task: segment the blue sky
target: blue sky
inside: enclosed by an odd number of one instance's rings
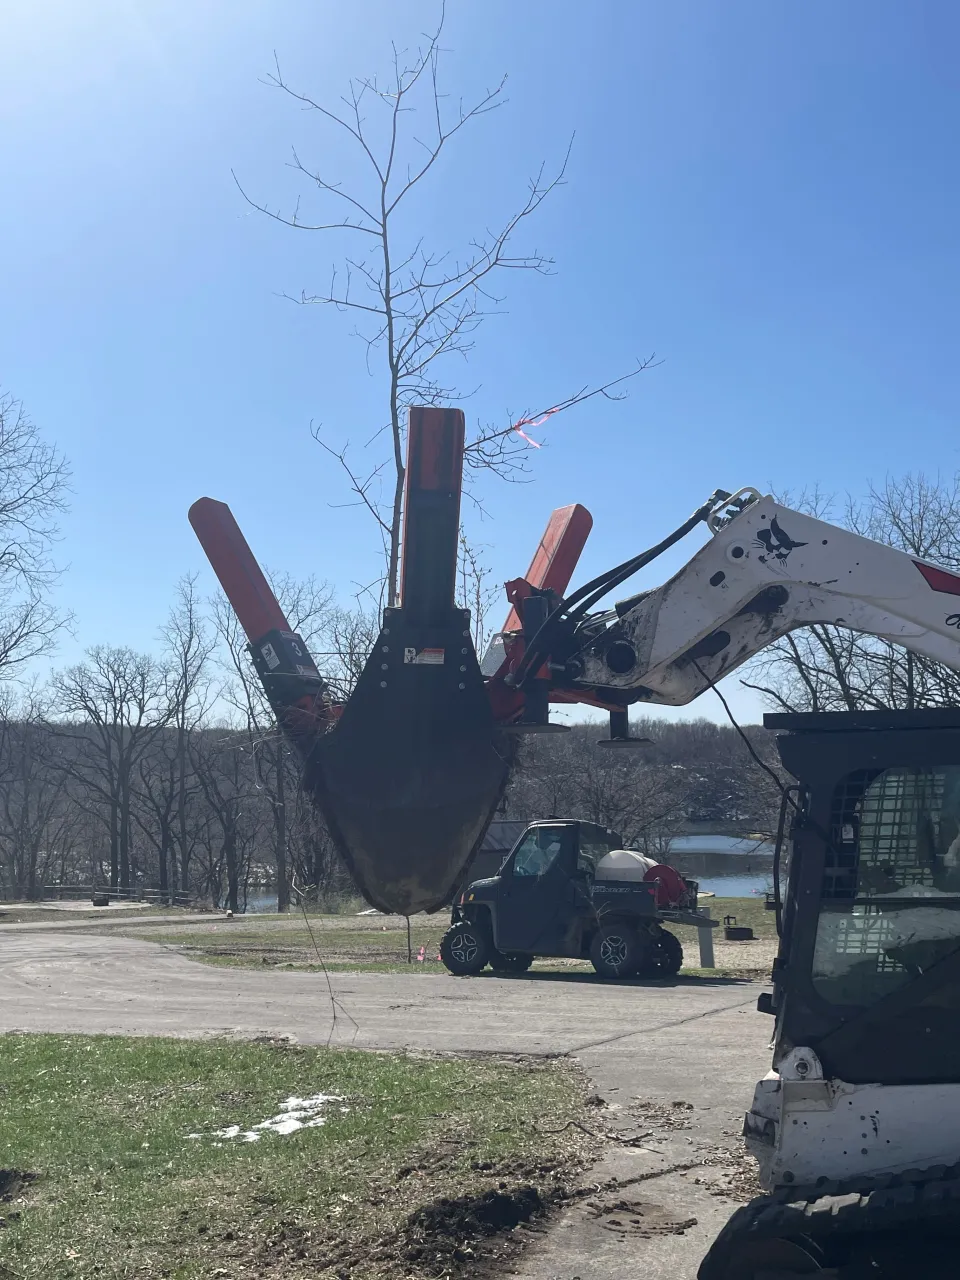
[[[419,216],[430,243],[455,247],[509,210],[540,160],[556,161],[576,132],[567,182],[520,241],[557,259],[554,277],[510,279],[505,314],[487,321],[461,385],[479,388],[466,413],[489,421],[541,406],[655,351],[664,363],[636,380],[625,402],[587,406],[555,421],[524,488],[489,481],[482,494],[490,517],[472,530],[499,579],[521,573],[551,507],[578,499],[594,511],[595,529],[581,568],[587,576],[660,538],[718,485],[856,491],[887,473],[957,469],[958,113],[960,10],[949,0],[821,0],[790,6],[752,0],[576,5],[564,0],[449,0],[444,75],[452,93],[469,95],[508,71],[510,103],[466,137]],[[206,568],[185,512],[201,493],[228,500],[261,560],[273,568],[327,577],[343,594],[376,572],[376,541],[360,514],[343,510],[340,476],[309,435],[313,420],[334,440],[361,440],[382,417],[382,391],[344,317],[279,297],[322,287],[341,249],[334,240],[286,230],[249,212],[230,175],[273,204],[294,190],[286,163],[291,143],[355,181],[354,161],[261,79],[277,51],[288,80],[329,101],[348,79],[385,67],[391,39],[407,44],[436,19],[434,3],[225,0],[32,0],[0,17],[0,379],[68,455],[75,471],[72,511],[64,521],[62,603],[77,615],[76,635],[60,647],[65,662],[96,641],[151,647],[180,574]],[[758,704],[733,687],[738,712],[753,717]],[[706,698],[690,714],[718,714]]]

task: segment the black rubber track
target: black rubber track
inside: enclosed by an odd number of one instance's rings
[[[735,1212],[714,1243],[698,1270],[698,1280],[741,1280],[730,1268],[740,1244],[747,1241],[779,1238],[806,1239],[828,1248],[831,1242],[839,1243],[840,1238],[917,1229],[921,1232],[954,1228],[960,1235],[960,1163],[836,1183],[825,1180],[819,1186],[782,1189],[771,1195],[760,1197]]]

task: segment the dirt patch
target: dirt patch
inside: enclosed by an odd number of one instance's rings
[[[312,1232],[295,1223],[284,1224],[260,1253],[262,1274],[283,1276],[290,1261],[310,1258],[316,1275],[346,1280],[359,1275],[375,1274],[384,1277],[448,1277],[456,1274],[459,1280],[478,1280],[501,1272],[506,1262],[516,1258],[523,1246],[522,1231],[531,1229],[566,1197],[561,1189],[544,1191],[530,1183],[513,1186],[501,1181],[496,1189],[454,1198],[442,1197],[429,1201],[410,1213],[401,1229],[373,1238],[346,1240],[317,1240]]]
[[[643,1127],[648,1127],[655,1131],[663,1130],[676,1131],[690,1129],[693,1104],[679,1100],[670,1103],[639,1101],[632,1102],[627,1109],[632,1116],[636,1117]]]
[[[697,1218],[681,1218],[656,1203],[640,1200],[630,1200],[621,1198],[610,1202],[588,1201],[586,1206],[592,1217],[600,1220],[603,1227],[621,1235],[629,1234],[644,1238],[660,1235],[680,1235],[697,1224]]]
[[[4,1208],[0,1216],[0,1229],[13,1225],[20,1217],[19,1209],[7,1209],[6,1206],[18,1201],[31,1184],[37,1180],[38,1174],[21,1170],[0,1168],[0,1207]],[[18,1280],[17,1274],[0,1264],[0,1280]]]
[[[459,1274],[470,1274],[463,1268],[480,1265],[476,1245],[493,1237],[505,1237],[519,1227],[546,1216],[549,1206],[537,1188],[531,1185],[523,1185],[510,1190],[490,1190],[478,1196],[464,1196],[453,1199],[442,1198],[420,1208],[411,1214],[401,1235],[399,1252],[403,1261],[414,1264],[420,1272],[433,1276],[447,1276],[455,1269]],[[505,1250],[484,1249],[484,1263],[488,1268],[497,1254],[502,1258]]]
[[[498,1160],[470,1159],[471,1142],[457,1130],[437,1133],[402,1165],[385,1171],[370,1185],[369,1194],[386,1212],[398,1203],[412,1206],[395,1230],[368,1233],[357,1219],[355,1207],[347,1202],[328,1213],[326,1221],[287,1221],[258,1245],[256,1274],[278,1280],[309,1273],[325,1280],[357,1280],[375,1276],[380,1280],[435,1280],[455,1276],[459,1280],[485,1280],[509,1272],[533,1234],[545,1232],[548,1217],[565,1203],[582,1197],[585,1191],[573,1188],[578,1174],[598,1157],[602,1144],[574,1130],[552,1139],[552,1158],[519,1155]],[[474,1182],[467,1193],[454,1197],[443,1194],[444,1190],[465,1180]],[[521,1067],[542,1071],[542,1064],[516,1063]]]
[[[518,1224],[545,1215],[546,1206],[538,1189],[528,1184],[509,1192],[490,1190],[479,1196],[464,1196],[453,1199],[442,1198],[417,1210],[409,1216],[407,1227],[412,1233],[426,1239],[432,1236],[445,1236],[461,1239],[475,1236],[492,1235],[515,1228]]]
[[[252,1043],[262,1045],[281,1050],[292,1050],[303,1053],[303,1048],[298,1042],[294,1035],[272,1035],[264,1034],[252,1038]]]
[[[36,1173],[15,1169],[8,1169],[0,1168],[0,1202],[8,1203],[20,1197],[30,1184],[36,1181],[38,1176]]]

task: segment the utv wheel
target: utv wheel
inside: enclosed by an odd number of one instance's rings
[[[678,938],[668,931],[661,929],[658,936],[655,940],[650,966],[651,974],[658,976],[675,976],[681,969],[683,962],[683,953],[682,946]]]
[[[529,954],[505,953],[494,950],[490,960],[490,965],[495,973],[516,974],[522,973],[530,969],[534,956]]]
[[[440,953],[441,959],[448,971],[457,976],[474,976],[479,974],[490,960],[493,950],[486,930],[474,924],[466,922],[459,922],[451,926],[442,937],[440,945]]]
[[[644,952],[636,933],[626,922],[614,922],[609,924],[601,925],[594,937],[590,949],[590,958],[594,968],[601,977],[612,979],[635,976],[644,956]]]

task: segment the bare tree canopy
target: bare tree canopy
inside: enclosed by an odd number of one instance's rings
[[[766,835],[774,831],[781,795],[771,776],[756,765],[735,729],[706,721],[676,722],[638,719],[633,726],[636,735],[650,739],[649,749],[625,752],[602,751],[596,746],[603,733],[599,724],[573,724],[569,733],[527,739],[506,795],[506,816],[525,821],[553,816],[586,819],[615,829],[627,845],[659,859],[668,851],[670,840],[690,822],[715,824],[716,829]],[[772,735],[755,725],[747,730],[752,746],[771,768],[778,769]]]
[[[960,698],[960,675],[948,667],[889,642],[838,627],[819,624],[788,635],[760,655],[751,665],[752,677],[741,683],[762,693],[775,709],[821,711],[955,706]],[[960,475],[930,478],[918,473],[886,480],[881,486],[871,485],[865,500],[847,500],[838,519],[832,500],[817,492],[783,499],[797,508],[837,521],[860,534],[952,569],[960,571]]]
[[[341,100],[334,107],[287,82],[278,62],[267,82],[293,100],[320,125],[318,146],[328,146],[331,135],[345,142],[359,157],[361,176],[352,187],[345,184],[322,163],[293,149],[290,164],[308,193],[287,210],[253,198],[234,176],[245,199],[256,209],[290,229],[341,236],[348,246],[324,289],[300,291],[294,302],[326,306],[351,315],[367,348],[367,369],[379,368],[384,375],[386,421],[370,430],[362,459],[355,462],[349,444],[330,444],[321,427],[314,436],[341,466],[354,500],[372,515],[383,547],[385,578],[377,582],[392,605],[397,599],[404,474],[405,411],[412,405],[447,405],[467,398],[449,369],[453,359],[464,362],[473,350],[476,330],[484,318],[501,310],[500,282],[511,272],[550,273],[554,261],[538,249],[516,247],[515,240],[564,180],[571,148],[552,169],[545,162],[535,166],[526,191],[495,224],[472,237],[457,251],[427,247],[414,203],[439,180],[445,155],[483,118],[505,105],[506,76],[468,101],[447,93],[440,82],[442,15],[435,30],[414,50],[393,49],[389,75],[351,80]],[[599,386],[584,386],[534,415],[528,412],[515,420],[478,426],[466,449],[466,465],[510,477],[523,470],[533,441],[523,430],[593,397],[622,398],[622,384],[650,365],[643,359],[632,370]],[[433,190],[435,204],[444,195]]]
[[[230,744],[226,751],[236,757],[238,750],[246,751],[254,769],[261,803],[269,809],[279,912],[289,907],[292,878],[288,855],[299,789],[299,764],[285,739],[276,727],[275,718],[250,660],[249,650],[235,614],[223,596],[217,596],[213,606],[213,626],[221,645],[221,662],[225,677],[223,696],[244,728],[244,739]],[[318,646],[329,647],[323,637],[332,631],[329,587],[311,578],[299,583],[286,575],[271,583],[291,626],[316,652]],[[218,787],[209,770],[198,772],[208,801],[214,808],[221,826],[228,874],[235,870],[238,832],[232,825],[234,811],[242,802],[243,786],[249,783],[237,758],[233,758],[229,788]],[[221,748],[216,767],[220,775],[225,775],[224,753]],[[231,880],[230,894],[235,896],[236,884]]]
[[[49,592],[58,574],[51,558],[52,545],[58,534],[57,518],[65,509],[69,471],[66,463],[55,447],[46,443],[19,401],[9,394],[0,394],[0,678],[14,674],[35,658],[49,651],[64,619],[50,601]]]
[[[75,744],[68,768],[78,788],[78,803],[102,821],[109,839],[112,887],[131,887],[131,856],[134,838],[134,803],[138,764],[171,716],[166,671],[151,657],[123,647],[97,646],[88,651],[87,660],[54,675],[51,686],[53,704],[64,719],[55,731]]]

